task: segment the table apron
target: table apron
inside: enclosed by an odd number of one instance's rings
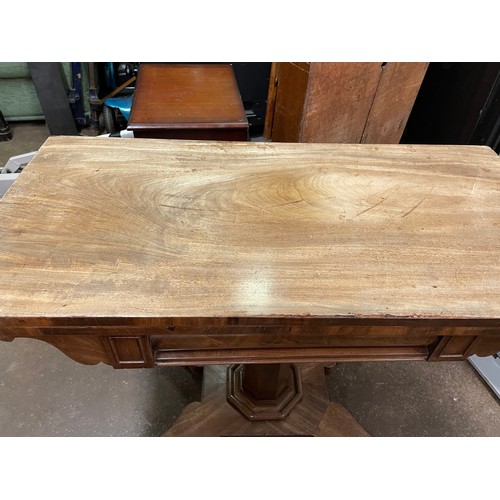
[[[445,361],[462,360],[474,354],[481,356],[492,355],[500,350],[500,331],[494,328],[452,327],[441,328],[394,326],[330,326],[307,327],[283,326],[175,327],[79,327],[1,328],[0,340],[9,341],[19,337],[39,339],[56,347],[74,360],[87,364],[107,363],[116,368],[141,368],[159,365],[198,365],[240,363],[268,363],[313,362],[411,360]]]

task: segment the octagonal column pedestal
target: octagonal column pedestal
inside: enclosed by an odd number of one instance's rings
[[[164,436],[315,436],[365,436],[369,435],[356,421],[346,408],[337,403],[330,402],[327,390],[324,365],[318,364],[276,364],[272,365],[252,364],[226,366],[204,366],[202,394],[201,402],[192,402],[186,406],[179,417]]]
[[[247,418],[252,421],[261,420],[284,420],[289,414],[303,398],[302,381],[300,370],[297,366],[288,364],[271,364],[249,365],[230,365],[227,374],[227,401]]]

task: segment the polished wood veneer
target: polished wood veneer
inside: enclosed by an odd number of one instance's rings
[[[245,141],[248,137],[248,122],[233,70],[231,64],[189,64],[147,63],[140,66],[128,127],[138,138]]]

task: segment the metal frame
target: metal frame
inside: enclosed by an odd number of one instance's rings
[[[469,358],[469,361],[500,400],[500,352],[495,356],[479,357],[474,355]]]
[[[67,83],[62,73],[59,63],[55,62],[37,62],[28,64],[35,89],[37,94],[51,135],[78,135],[76,124],[71,110],[68,95]]]
[[[0,199],[4,195],[13,183],[17,178],[19,174],[3,174],[5,175],[0,175]]]
[[[0,199],[4,195],[13,183],[17,178],[20,172],[24,166],[28,164],[35,155],[36,151],[11,157],[0,171]]]

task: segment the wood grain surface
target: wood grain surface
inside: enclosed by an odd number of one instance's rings
[[[500,163],[496,153],[484,146],[447,146],[231,143],[73,137],[50,137],[0,203],[0,268],[3,276],[0,291],[0,326],[79,325],[159,324],[163,321],[203,327],[220,324],[265,324],[286,317],[306,322],[317,319],[326,325],[345,324],[360,318],[368,324],[428,320],[439,326],[452,319],[500,319]]]

